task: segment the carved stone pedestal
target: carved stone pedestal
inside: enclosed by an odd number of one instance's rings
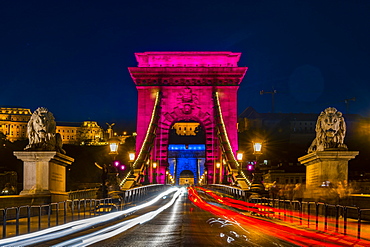
[[[336,187],[338,183],[348,179],[348,161],[355,158],[359,153],[359,151],[343,151],[329,150],[327,151],[321,151],[313,152],[299,158],[298,157],[298,161],[302,164],[306,166],[306,189],[305,198],[309,198],[316,199],[322,197],[324,192],[324,189],[326,194],[328,187]]]
[[[23,179],[23,189],[20,193],[21,195],[28,194],[47,194],[52,196],[52,201],[58,200],[58,198],[62,199],[66,197],[66,166],[71,164],[75,159],[55,151],[15,151],[14,154],[17,158],[23,161],[24,172]]]

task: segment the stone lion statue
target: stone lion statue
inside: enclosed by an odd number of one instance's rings
[[[343,150],[347,150],[347,146],[344,143],[344,139],[346,131],[346,125],[343,117],[341,112],[337,111],[337,108],[329,107],[322,112],[319,116],[316,125],[316,137],[309,148],[308,153],[319,151],[323,151],[329,149]]]
[[[53,114],[43,107],[38,107],[32,115],[28,123],[27,128],[27,132],[29,143],[24,150],[37,151],[35,150],[44,151],[56,151],[63,154],[67,153],[62,149],[62,140],[60,134],[56,132],[56,123]]]

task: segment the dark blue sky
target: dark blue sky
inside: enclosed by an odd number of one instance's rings
[[[96,120],[105,128],[105,122],[116,122],[119,126],[134,125],[136,121],[137,92],[126,67],[137,66],[133,53],[149,51],[222,51],[243,52],[239,66],[250,67],[239,91],[239,113],[248,106],[252,106],[259,112],[271,112],[271,95],[259,95],[260,90],[270,91],[277,90],[275,112],[319,112],[331,105],[346,112],[345,99],[356,97],[356,101],[350,103],[350,112],[370,117],[370,1],[344,0],[328,1],[282,0],[200,1],[67,1],[0,1],[0,105],[27,107],[33,111],[40,106],[45,106],[53,113],[57,121],[73,121]]]

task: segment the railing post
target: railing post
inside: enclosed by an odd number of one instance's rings
[[[31,231],[31,206],[27,206],[27,219],[28,217],[27,222],[27,228],[29,234]]]
[[[49,204],[48,209],[48,228],[50,228],[50,224],[51,214],[51,210],[52,204]]]
[[[67,221],[67,201],[68,200],[64,201],[64,225]]]
[[[7,208],[6,208],[4,209],[3,210],[3,238],[6,238],[6,234],[7,218]]]
[[[319,216],[319,210],[318,212],[319,208],[319,204],[316,202],[315,201],[316,211],[316,230],[318,230],[318,226],[319,218],[318,220]]]
[[[327,230],[328,218],[328,204],[325,203],[324,205],[325,209],[325,219],[324,226],[325,232]]]
[[[307,206],[307,223],[308,223],[307,227],[309,228],[310,224],[310,204],[308,201]]]
[[[19,234],[19,225],[20,211],[20,207],[16,207],[16,236],[20,235]]]
[[[343,225],[344,231],[344,235],[347,235],[347,212],[348,208],[345,206],[344,205],[343,212],[343,218],[344,220]]]
[[[56,203],[56,226],[60,225],[59,224],[59,203],[60,202]]]
[[[339,205],[334,206],[336,207],[336,232],[338,232],[339,228],[339,208],[342,206]]]
[[[81,201],[82,200],[78,199],[78,205],[77,209],[78,217],[76,218],[80,219],[81,209]]]
[[[41,205],[39,206],[39,210],[38,225],[38,230],[42,229],[41,228],[41,216],[42,212]]]
[[[358,212],[358,231],[357,238],[360,239],[361,231],[361,210],[358,206],[357,208]]]

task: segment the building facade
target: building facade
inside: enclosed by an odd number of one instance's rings
[[[83,122],[74,123],[66,122],[57,122],[56,132],[60,134],[62,138],[63,144],[74,144],[78,145],[86,143],[92,144],[104,141],[105,139],[104,130],[100,127],[96,121],[85,121]],[[32,115],[31,110],[26,108],[10,107],[0,107],[0,133],[6,136],[6,139],[12,142],[20,140],[27,140],[27,125]]]
[[[0,132],[4,134],[9,141],[23,140],[27,139],[27,124],[32,114],[31,110],[26,108],[4,107],[0,107]]]

